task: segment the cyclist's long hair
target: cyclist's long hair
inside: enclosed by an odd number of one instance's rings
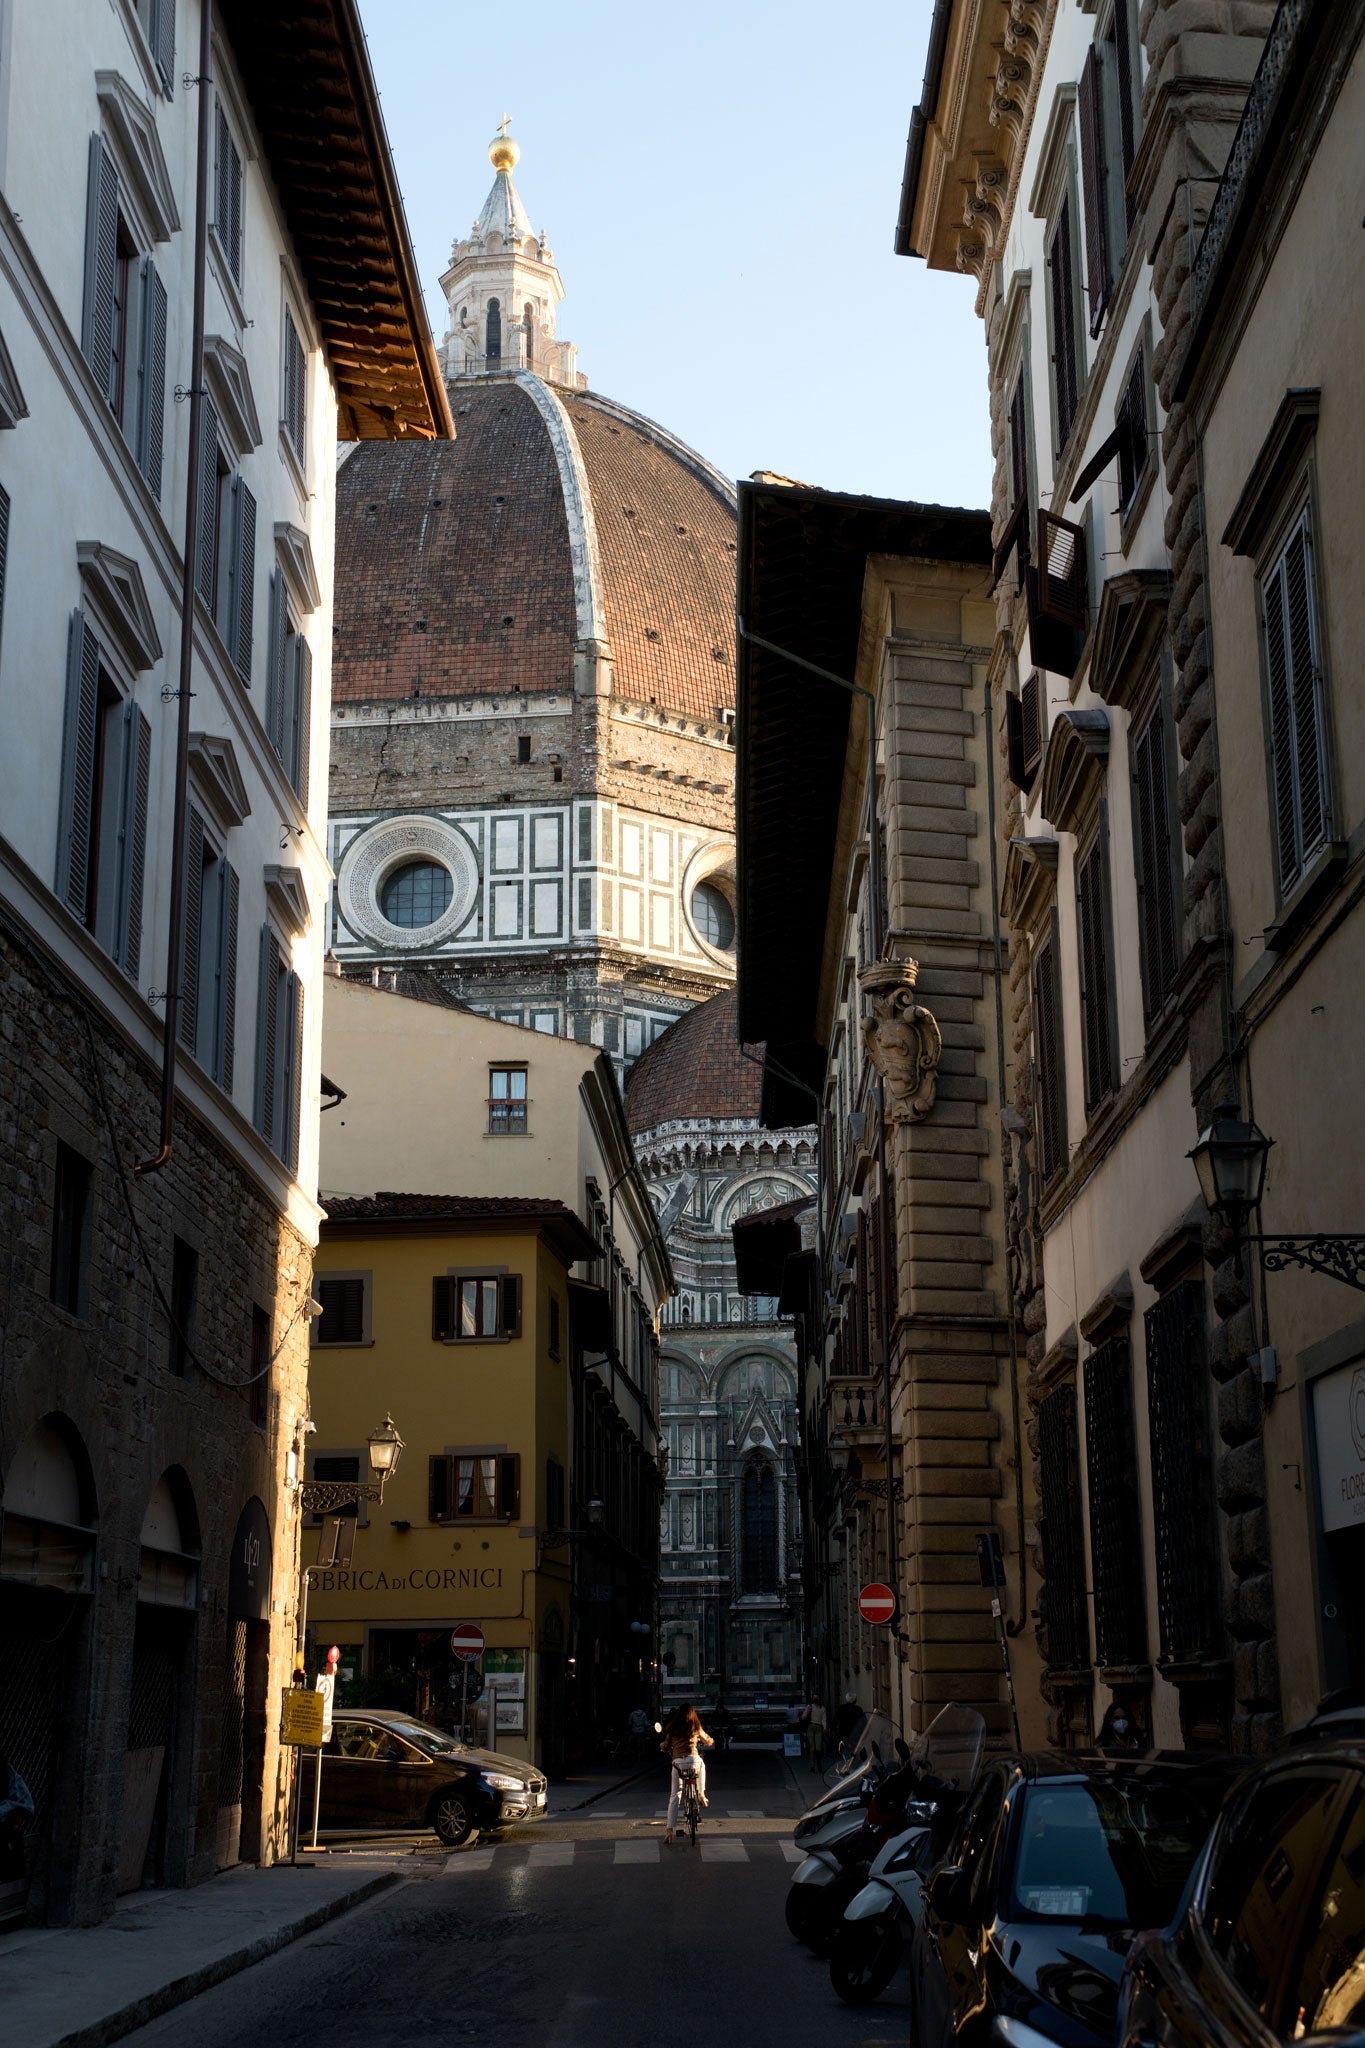
[[[702,1725],[694,1707],[688,1703],[677,1707],[670,1718],[666,1732],[670,1736],[684,1736],[690,1740],[701,1732]]]

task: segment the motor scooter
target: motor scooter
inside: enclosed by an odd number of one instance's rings
[[[905,1762],[889,1772],[874,1738],[862,1777],[842,1781],[843,1787],[856,1786],[839,1799],[822,1801],[798,1823],[794,1839],[808,1853],[793,1873],[785,1907],[788,1929],[802,1942],[817,1949],[838,1925],[845,1905],[863,1883],[866,1870],[890,1830],[898,1831],[904,1823],[904,1794],[909,1788]],[[907,1760],[911,1752],[900,1742],[897,1749]]]
[[[888,1838],[870,1865],[865,1885],[849,1900],[833,1941],[830,1969],[832,1987],[845,2002],[858,2005],[877,1997],[891,1980],[921,1915],[923,1882],[945,1848],[951,1827],[978,1772],[985,1725],[973,1710],[952,1705],[944,1709],[912,1749],[911,1770],[921,1799],[906,1800],[904,1830]]]

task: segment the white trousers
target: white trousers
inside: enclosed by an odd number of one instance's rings
[[[667,1813],[666,1827],[669,1831],[676,1827],[681,1797],[681,1783],[682,1771],[685,1766],[695,1766],[697,1774],[699,1791],[704,1799],[706,1790],[706,1771],[704,1759],[698,1754],[694,1757],[673,1759],[671,1776],[671,1792]]]

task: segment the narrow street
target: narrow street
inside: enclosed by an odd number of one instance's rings
[[[907,2039],[907,2011],[899,1985],[861,2014],[841,2005],[829,1986],[827,1968],[790,1939],[782,1916],[792,1864],[792,1829],[810,1782],[769,1752],[736,1751],[712,1763],[709,1814],[697,1848],[662,1844],[663,1766],[592,1806],[453,1854],[407,1840],[356,1848],[368,1863],[392,1862],[404,1881],[379,1898],[127,2038],[142,2048],[194,2040],[198,2048],[230,2048],[295,2039],[305,2021],[325,2027],[329,2048],[387,2048],[414,2042],[477,2040],[492,2047],[659,2048],[659,2044],[783,2043],[783,2048],[888,2048]]]

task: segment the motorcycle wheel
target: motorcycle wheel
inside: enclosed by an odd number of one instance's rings
[[[900,1959],[901,1935],[893,1917],[882,1916],[873,1920],[842,1924],[835,1943],[830,1966],[831,1985],[842,2000],[851,2005],[862,2005],[879,1996],[891,1981]]]
[[[866,1869],[841,1872],[830,1885],[819,1890],[809,1944],[819,1956],[829,1955],[841,1933],[844,1911],[866,1880]]]
[[[818,1888],[812,1886],[792,1884],[788,1890],[785,1909],[786,1925],[797,1940],[808,1946],[813,1945],[823,1914]]]

